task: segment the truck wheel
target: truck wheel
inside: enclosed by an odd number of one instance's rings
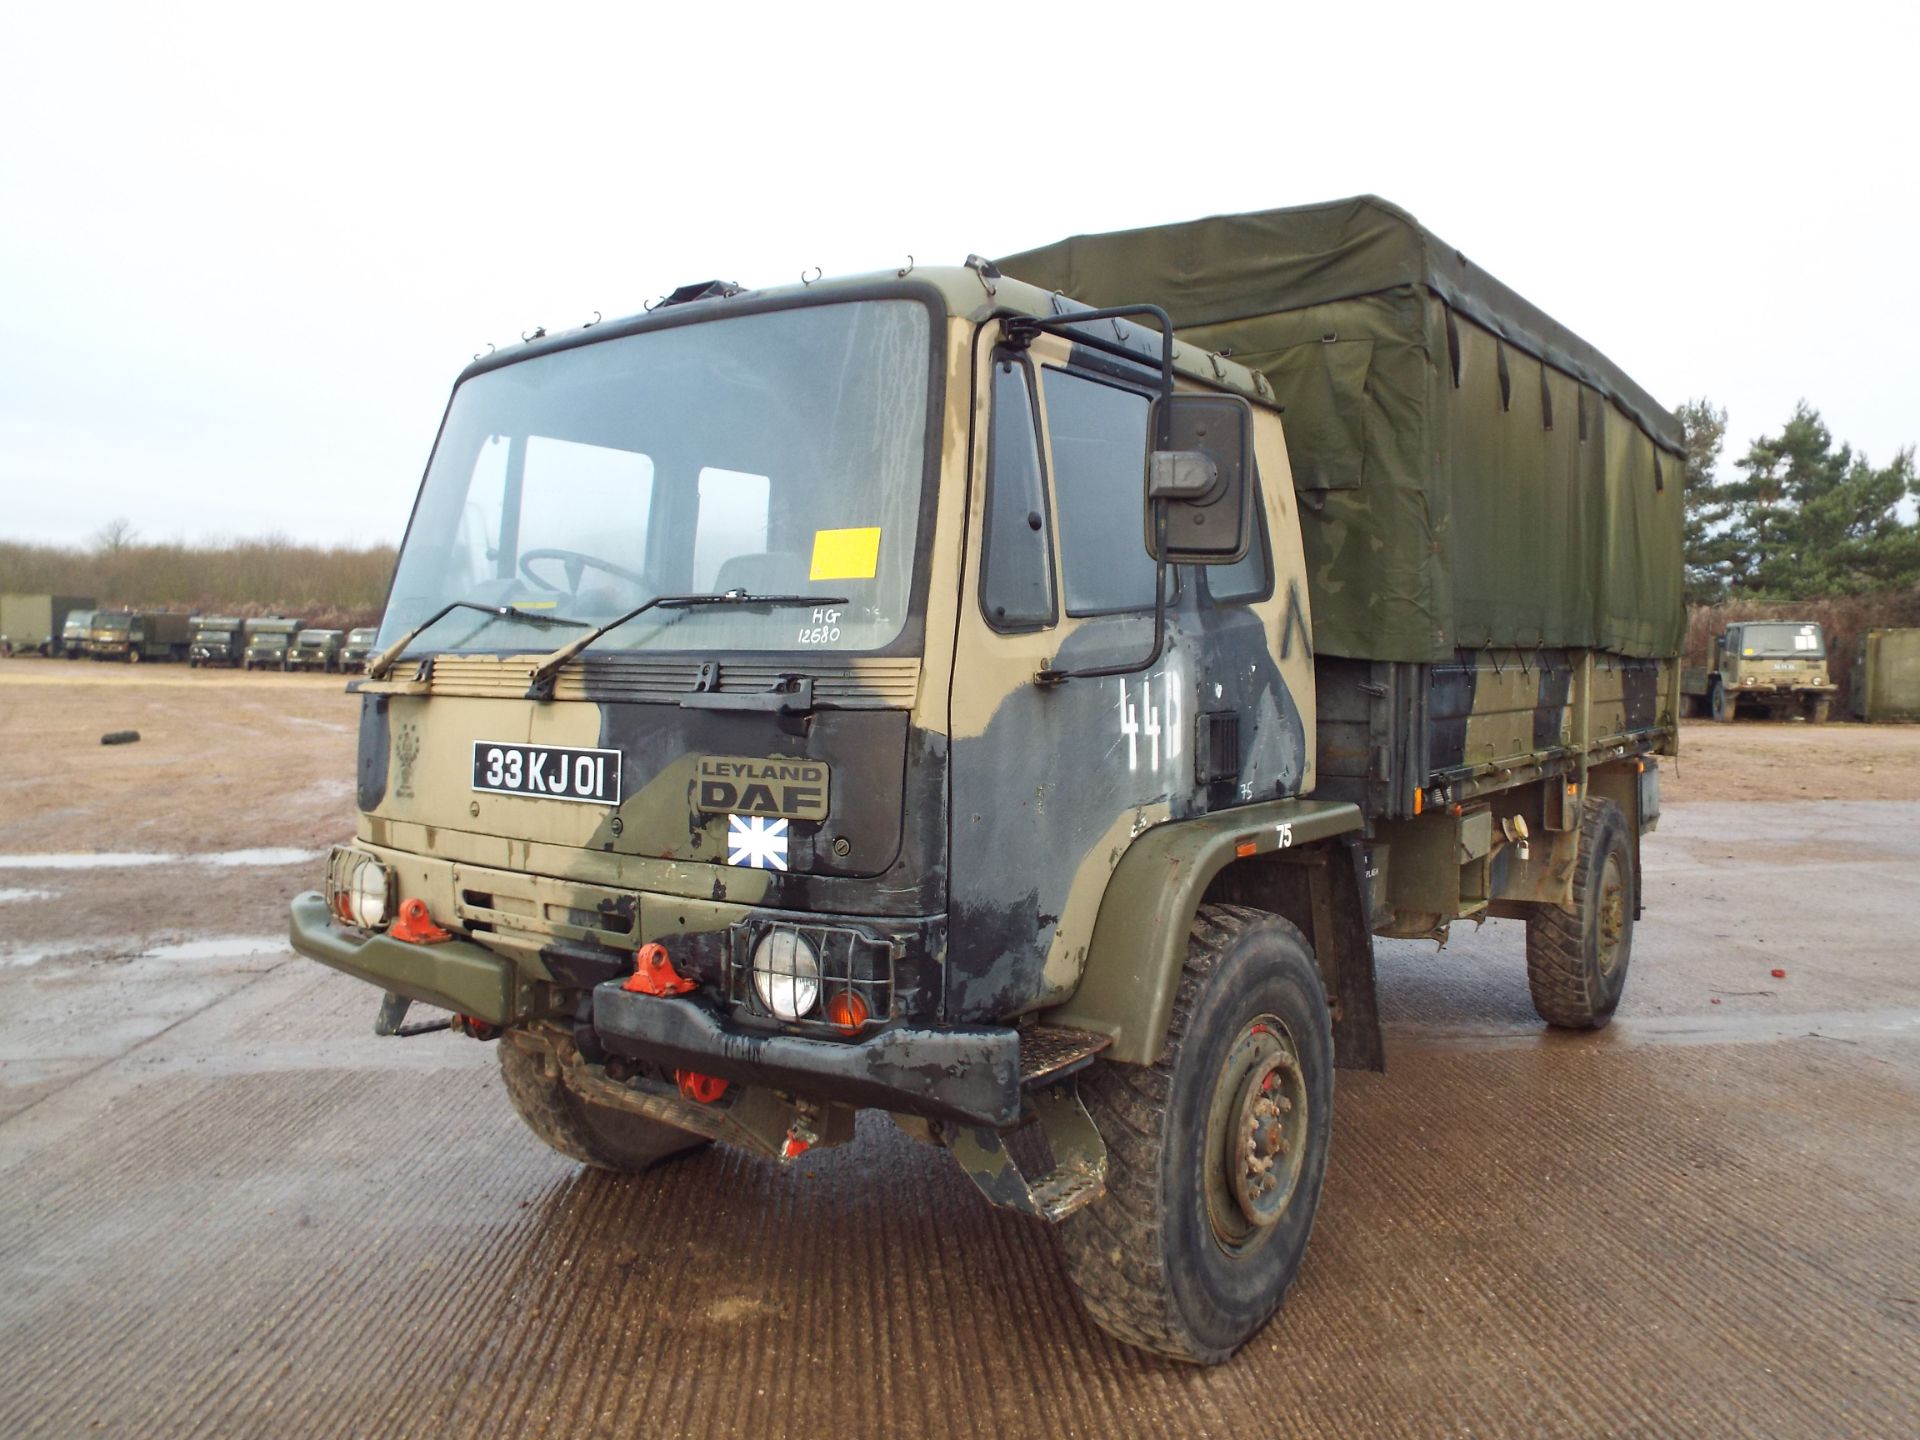
[[[1823,725],[1829,722],[1831,714],[1831,697],[1821,696],[1809,699],[1806,706],[1806,716],[1809,722],[1816,725]]]
[[[1711,689],[1710,698],[1710,708],[1711,718],[1716,722],[1729,723],[1734,720],[1737,710],[1737,701],[1729,696],[1724,686],[1716,683]]]
[[[130,647],[128,651],[127,658],[129,664],[137,664],[141,662],[142,658],[141,651],[137,648]]]
[[[1164,1052],[1151,1068],[1099,1062],[1080,1079],[1080,1095],[1110,1151],[1106,1192],[1058,1228],[1066,1267],[1086,1311],[1105,1330],[1130,1344],[1187,1362],[1224,1361],[1276,1313],[1301,1263],[1319,1202],[1330,1139],[1333,1080],[1330,1017],[1322,983],[1305,941],[1290,923],[1264,912],[1240,906],[1205,905],[1196,916]]]
[[[558,1073],[548,1074],[539,1049],[519,1044],[511,1031],[500,1040],[499,1055],[502,1076],[509,1099],[530,1130],[554,1150],[577,1161],[610,1171],[637,1174],[676,1154],[711,1143],[706,1138],[652,1120],[586,1101],[568,1086]]]
[[[1635,902],[1635,875],[1625,816],[1613,801],[1588,799],[1584,810],[1573,889],[1574,905],[1571,911],[1555,905],[1537,905],[1528,918],[1526,950],[1529,987],[1536,1012],[1551,1026],[1576,1029],[1598,1029],[1609,1023],[1623,992],[1630,962]]]

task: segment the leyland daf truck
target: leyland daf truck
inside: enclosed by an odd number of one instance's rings
[[[1737,621],[1713,639],[1712,666],[1682,671],[1683,706],[1704,707],[1715,721],[1732,722],[1744,711],[1776,717],[1799,716],[1814,724],[1827,723],[1837,686],[1830,678],[1824,632],[1818,622],[1778,621]]]
[[[396,1035],[445,1026],[497,1044],[507,1095],[536,1136],[582,1163],[635,1173],[715,1140],[782,1161],[850,1140],[862,1108],[949,1152],[990,1201],[1056,1225],[1067,1271],[1092,1318],[1132,1344],[1189,1361],[1220,1362],[1272,1317],[1303,1259],[1328,1160],[1335,1066],[1380,1067],[1372,937],[1444,937],[1455,922],[1496,917],[1525,924],[1527,983],[1546,1023],[1599,1028],[1620,1003],[1643,899],[1639,842],[1659,817],[1658,757],[1676,750],[1684,451],[1676,422],[1605,358],[1383,201],[1364,199],[1063,242],[1002,260],[757,291],[697,283],[634,318],[544,337],[473,363],[458,379],[420,489],[360,697],[357,831],[290,915],[295,948],[385,991],[375,1029]],[[408,1024],[415,1002],[452,1015]]]

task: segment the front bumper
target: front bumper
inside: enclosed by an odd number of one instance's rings
[[[819,1099],[1001,1128],[1017,1123],[1021,1113],[1020,1038],[1013,1028],[895,1025],[857,1043],[735,1029],[696,1001],[628,992],[611,980],[593,989],[593,1026],[605,1050],[624,1058],[772,1087]],[[338,924],[320,892],[306,892],[291,903],[289,937],[295,951],[388,992],[498,1025],[512,1025],[527,1013],[514,963],[477,944],[456,938],[430,945],[413,944]]]
[[[1021,1115],[1019,1034],[1011,1028],[896,1026],[859,1043],[818,1040],[786,1034],[764,1034],[732,1028],[696,1001],[629,992],[612,981],[594,988],[594,1029],[604,1048],[625,1058],[760,1084],[828,1100],[1000,1128],[1015,1124]]]
[[[289,939],[296,952],[386,990],[420,1002],[499,1025],[511,1024],[519,1015],[516,971],[509,961],[476,944],[456,938],[430,945],[404,943],[384,934],[353,929],[335,922],[321,893],[309,892],[294,897],[290,910]]]

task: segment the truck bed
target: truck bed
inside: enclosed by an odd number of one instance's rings
[[[1322,655],[1316,661],[1318,735],[1317,798],[1351,801],[1372,818],[1410,818],[1431,802],[1457,803],[1602,761],[1646,753],[1675,753],[1680,670],[1677,660],[1631,657],[1602,650],[1461,650],[1447,663],[1369,661]]]

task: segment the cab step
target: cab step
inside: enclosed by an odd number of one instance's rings
[[[1020,1031],[1020,1079],[1023,1089],[1032,1089],[1073,1075],[1090,1064],[1095,1057],[1112,1043],[1111,1037],[1093,1032],[1069,1028],[1039,1025]]]

